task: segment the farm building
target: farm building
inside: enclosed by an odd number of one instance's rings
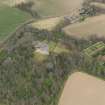
[[[98,42],[89,47],[83,50],[84,54],[90,57],[92,57],[98,55],[105,55],[104,51],[105,49],[105,44],[102,42]]]
[[[35,50],[35,52],[45,55],[49,55],[49,48],[47,43],[38,41],[34,41],[33,43]]]

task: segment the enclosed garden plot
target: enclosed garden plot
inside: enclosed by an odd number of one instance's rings
[[[93,56],[98,53],[103,51],[105,48],[105,44],[102,42],[98,42],[89,47],[85,49],[83,50],[85,51],[83,51],[85,55],[92,56]]]

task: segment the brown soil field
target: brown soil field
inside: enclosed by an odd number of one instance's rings
[[[0,3],[3,4],[10,6],[16,5],[17,4],[21,4],[23,2],[27,2],[31,1],[33,2],[33,6],[32,9],[36,11],[40,16],[45,17],[53,17],[65,15],[69,15],[75,12],[77,14],[78,14],[78,10],[82,7],[82,3],[86,0],[0,0]]]
[[[101,16],[97,16],[88,18],[84,21],[80,23],[76,23],[72,25],[66,26],[68,27],[63,28],[63,31],[68,35],[78,38],[87,38],[92,35],[97,35],[99,37],[105,37],[105,28],[104,30],[105,24],[105,15],[99,15]]]
[[[59,104],[57,105],[105,105],[105,81],[102,80],[91,76],[87,74],[79,72],[75,72],[77,73],[72,74],[68,79],[66,84],[65,85],[63,92],[59,101]]]
[[[81,6],[84,0],[0,0],[0,3],[5,4],[11,6],[15,5],[13,4],[18,4],[22,2],[25,2],[32,1],[34,5],[33,6],[33,10],[36,10],[38,13],[39,14],[44,17],[60,16],[67,14],[68,15],[75,11],[77,11],[80,7],[81,9]]]
[[[81,8],[81,6],[84,0],[36,0],[35,3],[35,5],[36,3],[35,8],[38,12],[39,13],[41,14],[39,15],[46,16],[58,16],[61,15],[59,16],[67,14],[68,15],[73,12],[76,11],[77,11],[77,9]]]
[[[90,5],[95,7],[99,9],[105,9],[105,3],[96,2],[92,2],[91,4],[90,2]]]
[[[23,2],[28,1],[26,0],[0,0],[1,5],[5,4],[6,5],[11,6],[15,5],[20,4]]]

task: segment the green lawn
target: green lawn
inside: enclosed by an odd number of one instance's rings
[[[4,6],[0,6],[0,41],[5,39],[11,32],[15,31],[16,27],[18,26],[30,18],[32,17],[26,13],[19,10],[15,8],[8,7]]]

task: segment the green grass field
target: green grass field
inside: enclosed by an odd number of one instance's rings
[[[19,10],[18,9],[5,6],[0,6],[0,41],[5,39],[11,32],[15,31],[16,27],[23,23],[24,22],[31,18],[31,16],[26,13]]]

